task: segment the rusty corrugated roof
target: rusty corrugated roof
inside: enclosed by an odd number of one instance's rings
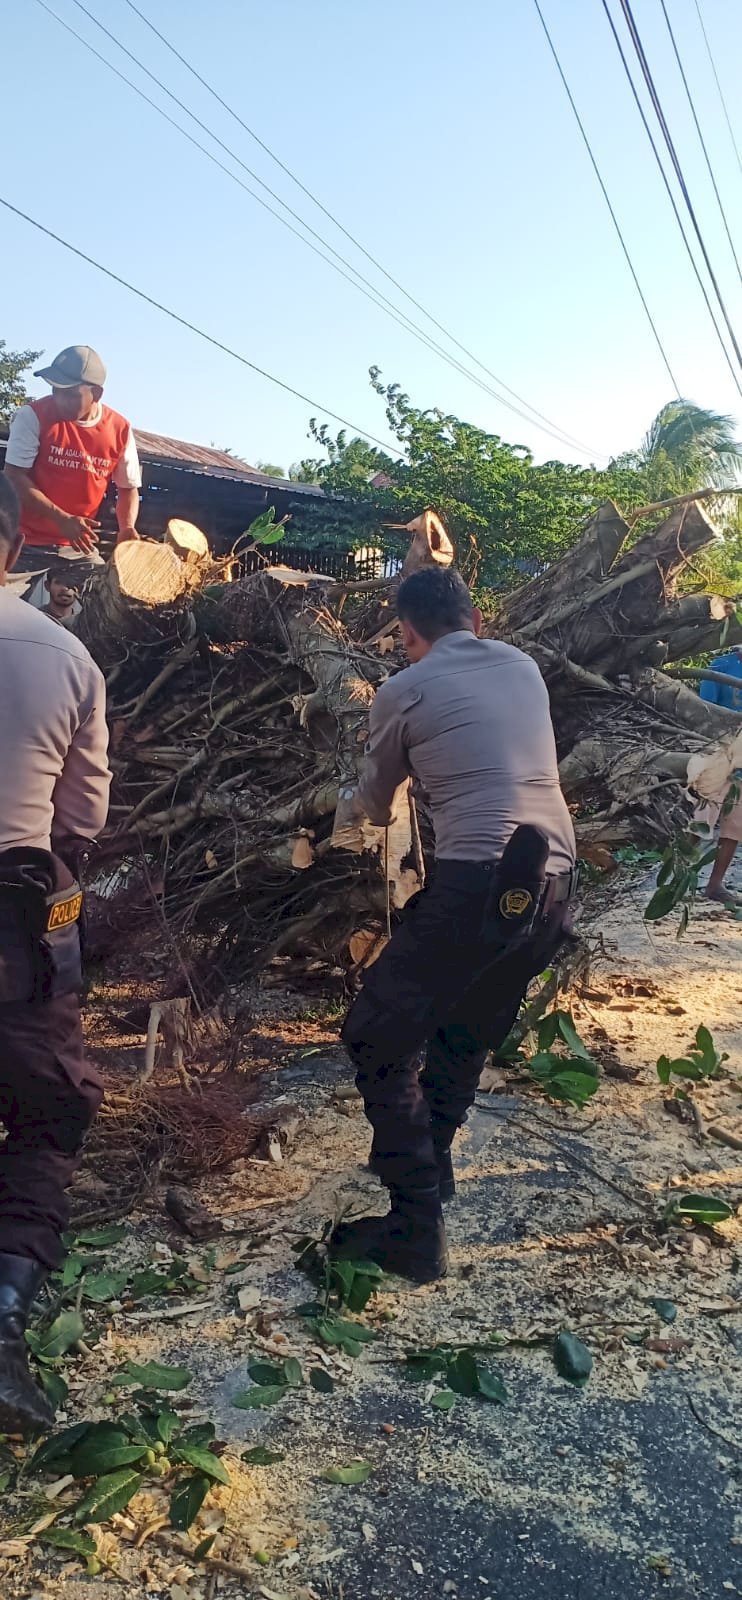
[[[195,445],[179,440],[134,429],[135,436],[140,457],[145,464],[166,466],[194,474],[256,485],[275,489],[279,487],[294,495],[308,494],[323,497],[324,491],[317,486],[265,474],[227,452]]]
[[[226,451],[197,445],[167,436],[134,429],[137,446],[141,456],[146,459],[159,459],[208,469],[250,472],[254,470],[248,463]]]

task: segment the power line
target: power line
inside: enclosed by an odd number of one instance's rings
[[[720,99],[740,173],[742,176],[742,156],[738,147],[726,101],[722,88],[700,6],[699,0],[694,0],[694,2],[706,49]]]
[[[532,415],[527,414],[471,372],[456,358],[443,349],[431,336],[390,300],[275,192],[205,123],[79,0],[71,0],[147,77],[248,174],[303,228],[328,249],[336,259],[332,261],[259,196],[124,74],[102,55],[80,34],[43,0],[37,0],[38,5],[121,80],[260,204],[317,255],[407,331],[492,398],[533,427],[535,417],[541,418],[541,423],[534,425],[564,446],[575,448],[590,456],[607,455],[576,439],[523,401]],[[352,278],[337,265],[338,261],[353,274]]]
[[[705,242],[687,186],[682,169],[635,21],[629,0],[618,0],[621,8],[669,154],[719,305],[737,359],[742,369],[742,350],[737,340]]]
[[[689,86],[666,5],[665,0],[660,0],[661,6],[684,87],[717,201],[738,275],[742,282],[742,271],[713,169],[704,137]]]
[[[560,77],[609,212],[633,280],[664,364],[678,398],[682,398],[678,385],[643,291],[624,237],[582,120],[574,99],[553,40],[538,0],[533,1]]]
[[[511,396],[549,426],[562,433],[557,424],[535,408],[508,385],[459,340],[375,257],[319,198],[272,149],[177,48],[154,24],[132,0],[124,1],[147,27],[201,85],[300,190],[383,276],[454,345]],[[605,454],[597,452],[566,435],[567,442],[574,444],[588,453]]]
[[[655,140],[629,67],[628,61],[607,0],[601,1],[636,105],[664,185],[692,268],[700,288],[726,362],[738,391],[742,393],[739,379],[731,359],[704,281],[687,237],[679,209]]]
[[[59,235],[0,195],[0,204],[43,234],[169,318],[289,394],[380,447],[385,454],[394,454],[402,458],[400,451],[327,407],[302,393],[256,364],[131,283]]]

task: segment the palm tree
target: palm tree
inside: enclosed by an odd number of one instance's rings
[[[638,465],[646,474],[651,496],[658,499],[707,487],[729,488],[739,483],[742,476],[742,445],[734,438],[735,423],[733,417],[709,411],[683,399],[666,404],[654,419],[638,453]]]

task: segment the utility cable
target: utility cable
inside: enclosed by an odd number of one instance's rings
[[[706,144],[686,75],[667,8],[665,0],[660,0],[661,6],[674,52],[705,160],[739,278],[742,283],[742,272],[727,218]]]
[[[741,177],[742,175],[742,157],[736,140],[730,116],[715,62],[700,6],[699,0],[694,0],[695,7],[709,60],[726,121]]]
[[[682,398],[678,385],[643,291],[619,223],[582,120],[574,99],[553,40],[538,0],[533,0],[548,44],[579,129],[592,166],[609,212],[630,272],[664,364],[678,399]]]
[[[618,0],[621,8],[668,151],[698,242],[738,363],[742,369],[742,354],[705,242],[687,186],[683,172],[635,21],[629,0]],[[742,391],[738,381],[737,386]]]
[[[546,416],[540,412],[509,386],[470,350],[417,299],[404,286],[344,225],[339,219],[254,130],[162,32],[132,0],[124,0],[127,5],[153,34],[281,170],[324,215],[383,276],[454,345],[512,397],[550,427],[562,431]],[[579,441],[567,439],[589,454],[597,453]]]
[[[79,0],[72,0],[73,4],[164,93],[314,238],[318,240],[337,260],[332,261],[307,239],[204,147],[162,108],[103,56],[80,34],[43,0],[35,0],[39,6],[197,148],[225,172],[315,253],[357,289],[459,373],[531,426],[536,425],[559,443],[593,457],[607,453],[586,445],[546,419],[534,425],[534,418],[543,416],[523,401],[532,415],[526,413],[471,372],[389,299],[272,189],[172,91]],[[350,277],[335,262],[340,262],[355,277]]]
[[[651,128],[631,73],[630,67],[607,0],[601,1],[637,108],[651,147],[694,273],[700,288],[726,362],[737,389],[742,393],[736,370],[730,356],[705,284],[685,231],[683,221]]]
[[[403,459],[400,451],[322,404],[312,399],[242,355],[124,278],[77,247],[0,195],[0,204],[8,210],[125,289],[178,324],[286,392],[375,444],[387,455],[393,454]]]

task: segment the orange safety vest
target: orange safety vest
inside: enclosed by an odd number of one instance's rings
[[[114,471],[125,449],[129,431],[129,422],[110,408],[102,406],[98,423],[83,426],[60,417],[52,395],[30,403],[39,420],[40,438],[38,453],[30,474],[33,484],[59,508],[71,515],[94,518],[99,509]],[[23,510],[21,517],[20,529],[28,546],[66,546],[71,544],[44,515],[33,510]]]

